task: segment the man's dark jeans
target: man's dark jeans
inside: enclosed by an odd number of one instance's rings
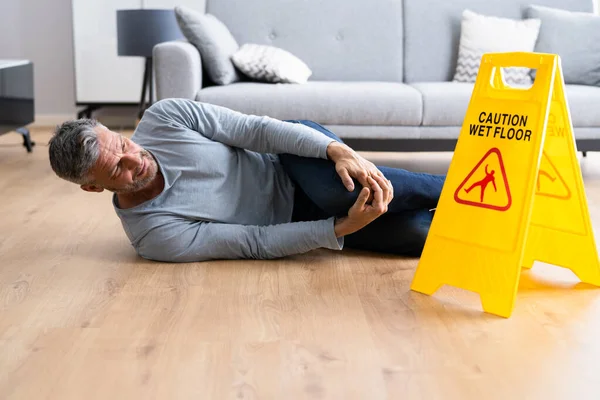
[[[378,166],[379,170],[393,183],[394,197],[388,207],[388,212],[384,214],[360,230],[345,237],[344,247],[416,257],[420,256],[427,237],[434,212],[429,210],[436,207],[445,180],[445,176],[409,172],[401,169]],[[355,179],[355,190],[350,192],[345,188],[335,168],[335,164],[329,160],[302,157],[289,154],[280,154],[279,158],[284,168],[296,186],[293,221],[307,221],[346,216],[349,210],[355,202],[363,186]],[[315,122],[304,120],[290,120],[289,122],[303,124],[319,131],[335,140],[344,143],[335,134]]]

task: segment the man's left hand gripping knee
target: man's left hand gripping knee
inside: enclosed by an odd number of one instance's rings
[[[393,188],[391,183],[377,167],[348,146],[342,143],[336,142],[332,142],[327,148],[327,155],[329,159],[335,163],[336,170],[347,190],[352,192],[355,188],[353,178],[357,180],[363,187],[371,187],[367,177],[372,177],[379,185],[384,192],[384,198],[391,195]]]

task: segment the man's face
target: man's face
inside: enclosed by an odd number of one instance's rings
[[[158,171],[158,166],[152,155],[141,147],[127,138],[109,130],[101,125],[96,128],[100,150],[99,156],[91,171],[95,184],[81,186],[82,190],[100,192],[106,189],[115,193],[132,193],[144,188],[154,179]]]

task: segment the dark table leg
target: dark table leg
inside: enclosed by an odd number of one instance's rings
[[[93,115],[93,112],[102,107],[98,105],[89,105],[84,109],[78,112],[77,118],[79,119],[84,118],[91,119]]]
[[[23,135],[23,144],[27,149],[28,152],[32,152],[32,149],[35,144],[36,143],[32,141],[30,135],[30,131],[26,128],[23,127],[16,129],[16,133],[17,132]]]
[[[146,109],[146,94],[148,84],[148,80],[152,81],[152,73],[151,71],[152,67],[152,63],[151,58],[146,58],[145,62],[145,66],[142,87],[142,92],[140,100],[139,108],[138,113],[138,119],[141,119]],[[150,93],[152,93],[152,87],[150,87]]]

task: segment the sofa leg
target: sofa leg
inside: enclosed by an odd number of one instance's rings
[[[583,157],[587,157],[587,151],[583,151],[582,153]]]

